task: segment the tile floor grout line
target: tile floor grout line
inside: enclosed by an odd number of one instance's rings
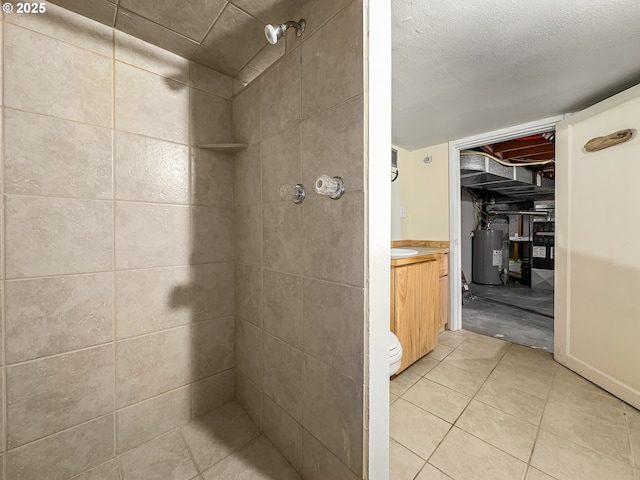
[[[414,477],[414,479],[417,477],[427,464],[430,464],[430,460],[443,442],[451,432],[453,428],[457,428],[460,430],[502,452],[525,465],[525,467],[522,478],[524,479],[529,469],[530,463],[514,456],[510,453],[482,439],[471,433],[456,426],[456,423],[459,419],[462,416],[483,386],[511,348],[514,343],[501,340],[502,341],[509,345],[500,356],[498,360],[491,370],[487,375],[481,385],[472,396],[466,395],[470,400],[453,423],[450,422],[433,413],[428,411],[403,397],[407,392],[429,373],[428,371],[415,382],[404,392],[397,397],[440,419],[451,425],[447,432],[440,441],[422,467]],[[429,370],[430,371],[437,367],[441,363],[443,363],[448,356],[453,353],[462,345],[470,339],[468,338],[463,342],[462,342],[448,354]],[[394,438],[396,442],[420,458],[423,459],[423,458],[398,440]],[[515,418],[519,418],[514,415],[509,414],[496,407],[488,406]],[[437,382],[434,382],[457,393],[461,393]],[[449,365],[455,368],[460,368],[453,365]],[[531,453],[529,455],[529,460],[530,462]],[[537,434],[539,430],[539,425],[538,427]],[[554,370],[554,377],[555,375],[555,368]],[[549,394],[547,391],[547,398]],[[533,451],[533,445],[531,451]]]
[[[473,395],[465,395],[471,399],[453,423],[443,419],[450,426],[438,444],[431,453],[422,466],[412,478],[415,480],[426,467],[426,464],[433,465],[429,463],[444,441],[450,435],[453,428],[460,430],[503,453],[525,465],[521,478],[527,478],[533,471],[539,471],[547,475],[552,479],[557,480],[557,478],[549,474],[543,470],[532,465],[532,460],[542,431],[549,432],[554,435],[559,435],[547,429],[542,429],[542,421],[550,406],[550,402],[551,394],[555,384],[562,379],[563,368],[555,359],[551,359],[550,365],[545,365],[552,367],[550,375],[541,375],[549,380],[545,383],[546,393],[538,397],[543,403],[539,419],[536,423],[522,419],[518,416],[505,411],[493,405],[489,405],[479,400],[477,400],[490,408],[510,417],[517,419],[535,427],[535,437],[530,447],[527,460],[523,460],[497,446],[490,442],[478,437],[472,433],[468,432],[456,425],[460,418],[468,409],[471,402],[477,399],[478,394],[491,376],[499,366],[504,365],[505,357],[510,351],[517,355],[524,354],[523,364],[532,364],[536,363],[536,355],[526,355],[525,349],[521,350],[518,345],[511,342],[504,342],[510,346],[499,357],[489,372],[485,377],[481,385]],[[635,464],[638,460],[632,449],[631,427],[629,414],[632,412],[632,407],[622,401],[622,412],[624,416],[624,423],[626,430],[629,453],[625,461],[617,457],[599,450],[593,447],[571,440],[567,440],[571,443],[584,448],[588,451],[630,466],[631,479],[640,480],[638,477],[638,471]],[[431,381],[427,375],[441,363],[450,366],[446,362],[446,358],[455,351],[469,339],[467,338],[442,359],[435,361],[433,366],[425,373],[421,375],[414,373],[416,380],[410,387],[397,397],[402,399],[409,404],[438,418],[442,417],[433,413],[407,399],[406,394],[422,379],[426,378]],[[425,460],[422,456],[418,454],[394,438],[393,440],[420,459]],[[525,369],[521,369],[515,366],[516,371],[515,378],[521,377],[517,371],[522,370],[520,373],[526,374],[529,372]],[[443,384],[442,387],[458,393],[462,393]],[[474,376],[485,375],[473,372],[466,371]],[[583,390],[578,384],[575,390],[579,392]],[[521,390],[521,394],[527,395],[526,391]],[[450,365],[459,370],[463,370],[458,367]],[[540,357],[541,361],[547,359]],[[489,345],[488,350],[492,350]],[[460,351],[465,351],[463,347]],[[438,382],[433,382],[441,386]],[[541,390],[536,388],[537,391]]]
[[[631,466],[635,477],[635,473],[636,467],[640,467],[640,465],[636,465],[636,460],[640,460],[640,459],[636,459],[634,455],[634,451],[631,439],[630,414],[629,416],[626,411],[630,408],[625,404],[623,402],[623,408],[626,431],[627,431],[627,441],[629,449],[629,457]]]
[[[527,464],[527,471],[531,468],[536,468],[531,463],[535,449],[536,449],[539,437],[542,430],[541,426],[542,422],[547,406],[551,392],[553,383],[558,371],[557,365],[556,365],[553,372],[543,407],[537,427],[536,434],[534,441],[532,445]],[[539,470],[553,478],[556,478],[540,469]]]
[[[197,473],[196,477],[201,476],[202,472],[199,466],[196,461],[194,456],[191,450],[191,448],[188,442],[187,442],[182,430],[183,426],[181,426],[177,428],[177,429],[185,445],[190,458],[195,468]]]

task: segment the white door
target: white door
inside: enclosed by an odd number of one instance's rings
[[[640,84],[572,116],[558,124],[556,134],[556,260],[555,359],[633,406],[640,409],[640,138]],[[631,141],[588,154],[583,147],[590,139],[608,135],[623,129],[635,129]]]

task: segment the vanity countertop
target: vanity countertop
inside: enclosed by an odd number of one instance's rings
[[[433,247],[403,246],[402,248],[409,248],[413,250],[417,250],[419,254],[409,257],[391,258],[391,266],[394,267],[434,260],[439,260],[441,255],[449,253],[449,248]]]

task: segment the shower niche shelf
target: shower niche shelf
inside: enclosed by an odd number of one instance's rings
[[[196,148],[206,149],[214,151],[230,153],[236,152],[247,149],[249,146],[248,144],[238,143],[211,143],[209,144],[196,144]]]

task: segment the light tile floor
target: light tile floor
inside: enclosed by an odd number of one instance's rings
[[[116,472],[118,467],[124,480],[300,480],[300,476],[291,466],[251,420],[237,402],[233,401],[202,417],[194,419],[191,423],[164,434],[132,450],[109,462],[110,467],[115,461]],[[75,480],[102,480],[115,478],[102,473],[104,468],[100,467],[95,470],[79,476]]]
[[[390,464],[390,480],[640,480],[640,412],[555,362],[550,353],[463,331],[441,333],[439,347],[391,381]]]

